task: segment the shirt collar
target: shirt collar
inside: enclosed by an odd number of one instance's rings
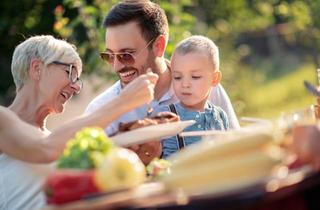
[[[162,103],[166,101],[170,100],[175,97],[175,96],[172,84],[171,83],[170,89],[159,99],[159,103]]]
[[[211,102],[207,100],[206,105],[205,103],[205,108],[203,112],[212,112],[213,109],[214,111],[214,106]],[[179,109],[184,110],[188,110],[186,109],[182,106],[180,102],[176,102],[178,103],[175,103],[175,106]]]
[[[208,111],[212,111],[214,106],[208,99],[205,105],[205,109],[203,110]]]
[[[122,89],[121,83],[120,80],[118,80],[115,85],[116,86],[115,90],[116,88],[116,94],[119,95]]]

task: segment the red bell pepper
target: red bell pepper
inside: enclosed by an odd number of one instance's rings
[[[98,193],[100,192],[96,186],[94,182],[94,170],[58,170],[51,174],[47,179],[44,186],[44,190],[47,198],[47,202],[50,204],[60,204],[81,199],[85,196],[92,194]]]

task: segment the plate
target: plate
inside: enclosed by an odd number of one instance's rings
[[[197,136],[201,136],[205,137],[206,136],[210,136],[231,135],[238,135],[255,132],[263,132],[269,133],[273,129],[273,125],[271,123],[267,123],[267,121],[264,122],[254,123],[253,123],[250,125],[244,126],[240,128],[236,129],[222,130],[213,130],[197,131],[193,131],[183,132],[179,134],[180,136],[185,137]]]
[[[196,122],[193,120],[190,120],[186,121],[181,121],[161,124],[148,126],[140,128],[130,131],[119,134],[111,138],[115,144],[119,146],[126,147],[131,146],[137,144],[142,144],[147,142],[151,140],[153,141],[156,140],[161,140],[162,138],[169,137],[175,135],[179,133],[185,128],[189,126],[194,124]]]
[[[247,197],[253,197],[249,194],[257,196],[257,195],[261,196],[272,193],[278,193],[287,188],[292,187],[315,174],[314,169],[310,165],[306,165],[299,168],[292,170],[287,171],[285,174],[267,175],[258,179],[254,181],[249,181],[246,183],[235,185],[228,188],[222,189],[214,189],[201,192],[193,193],[186,193],[190,199],[192,198],[209,197],[212,199],[236,197],[243,197],[247,194]]]
[[[206,131],[195,131],[183,132],[179,135],[183,137],[202,136],[207,136],[218,135],[227,134],[227,132],[223,130],[210,130]]]

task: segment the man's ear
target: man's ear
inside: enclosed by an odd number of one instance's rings
[[[221,80],[222,75],[220,71],[215,71],[213,76],[212,85],[213,86],[219,85],[218,84]]]
[[[40,76],[42,65],[43,67],[43,63],[40,59],[34,58],[32,59],[31,59],[29,67],[29,75],[30,79],[36,80],[40,80]]]
[[[153,50],[154,54],[158,57],[162,57],[164,55],[166,47],[167,42],[166,37],[165,35],[159,35],[155,40],[153,44]]]

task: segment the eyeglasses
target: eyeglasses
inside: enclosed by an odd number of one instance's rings
[[[101,52],[100,55],[101,59],[105,60],[106,61],[111,65],[113,65],[115,60],[115,58],[124,65],[129,66],[129,65],[133,65],[138,56],[155,40],[153,39],[151,39],[144,48],[139,51],[136,56],[132,53],[128,52],[121,52],[117,53],[105,52]]]
[[[83,86],[83,83],[81,79],[79,78],[77,68],[75,65],[61,62],[59,61],[53,61],[52,64],[67,66],[70,68],[68,69],[64,69],[68,74],[69,82],[70,80],[71,84],[75,84],[80,87],[79,88],[79,89],[74,93],[79,94]]]

